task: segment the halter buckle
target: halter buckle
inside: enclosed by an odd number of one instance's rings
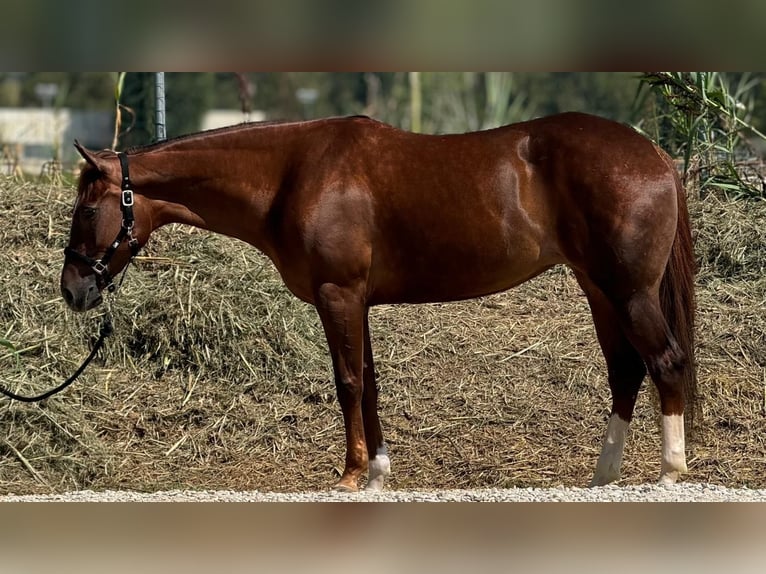
[[[131,253],[131,258],[135,257],[137,255],[140,248],[139,242],[137,238],[136,238],[131,235],[131,236],[128,242],[128,245],[130,249]]]
[[[134,204],[134,194],[132,189],[123,189],[122,192],[122,205],[125,207],[132,207]]]
[[[99,276],[103,277],[105,274],[107,270],[107,265],[103,264],[101,260],[97,260],[92,266],[93,271]]]

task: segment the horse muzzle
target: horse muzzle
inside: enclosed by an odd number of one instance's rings
[[[67,305],[73,310],[77,312],[85,312],[99,305],[102,301],[102,296],[95,275],[88,275],[83,278],[72,272],[68,273],[66,268],[62,275],[60,288],[62,296]]]

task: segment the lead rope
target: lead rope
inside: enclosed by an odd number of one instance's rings
[[[72,252],[69,248],[65,249],[65,253],[72,253],[90,264],[97,263],[102,265],[105,273],[109,278],[108,292],[113,293],[115,289],[108,272],[108,262],[119,244],[127,236],[131,255],[124,269],[117,288],[118,293],[121,288],[127,274],[128,269],[138,251],[138,244],[132,234],[133,226],[133,194],[128,173],[128,166],[127,157],[119,152],[118,157],[120,161],[122,173],[121,190],[121,207],[123,214],[123,218],[121,230],[109,256],[97,261],[91,261],[86,257],[76,252]],[[113,332],[111,301],[108,301],[108,312],[103,316],[97,340],[90,353],[76,371],[67,379],[58,386],[39,395],[30,397],[17,394],[0,384],[0,393],[13,400],[27,403],[38,402],[62,391],[72,384],[84,371],[94,358],[102,347],[105,341]],[[94,269],[98,275],[103,274]]]
[[[109,308],[107,313],[103,316],[99,332],[98,338],[89,354],[77,370],[68,378],[58,386],[39,395],[30,397],[17,394],[0,385],[0,393],[11,399],[26,403],[39,402],[48,398],[53,395],[62,391],[72,384],[84,371],[94,358],[102,347],[106,339],[113,333],[112,310],[112,303],[108,302]],[[128,271],[132,258],[124,269],[118,285],[117,292],[119,293]]]
[[[90,353],[74,374],[58,386],[40,395],[30,397],[17,394],[0,385],[0,393],[11,399],[22,402],[29,403],[41,401],[64,390],[70,385],[79,377],[94,358],[103,345],[105,340],[113,331],[111,316],[107,314],[103,318],[99,333],[99,336]]]

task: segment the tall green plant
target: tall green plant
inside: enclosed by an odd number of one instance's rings
[[[126,72],[117,72],[114,89],[115,121],[112,145],[112,149],[116,150],[119,144],[120,137],[130,131],[135,123],[136,114],[132,108],[124,104],[123,101]],[[127,112],[130,117],[130,124],[127,128],[123,130],[123,112]]]
[[[526,94],[518,91],[518,87],[514,83],[514,75],[510,72],[484,72],[484,87],[486,96],[483,121],[481,127],[484,129],[498,127],[504,124],[523,119],[528,119],[531,115],[534,107],[529,101]]]
[[[514,73],[508,72],[475,72],[449,73],[433,72],[423,74],[423,131],[431,133],[461,132],[492,128],[531,117],[535,107],[524,90],[520,89]]]
[[[122,94],[126,72],[117,72],[114,91],[115,111],[115,118],[114,131],[111,149],[116,149],[118,144],[122,121],[122,106],[120,102]]]
[[[422,130],[422,91],[420,79],[420,72],[409,72],[410,96],[411,119],[410,124],[411,131],[419,134]]]
[[[764,197],[763,187],[743,177],[742,160],[754,156],[745,134],[750,134],[765,140],[766,136],[750,123],[754,102],[754,89],[760,81],[749,74],[743,74],[735,81],[725,73],[713,72],[651,72],[642,74],[637,103],[644,106],[649,95],[654,95],[652,118],[648,126],[639,126],[673,154],[684,157],[684,180],[698,179],[701,194],[707,188],[717,188],[732,197]]]

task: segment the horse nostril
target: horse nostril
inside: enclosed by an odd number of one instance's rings
[[[62,286],[61,290],[62,294],[62,296],[69,307],[72,307],[74,302],[74,296],[72,292],[66,287]]]

